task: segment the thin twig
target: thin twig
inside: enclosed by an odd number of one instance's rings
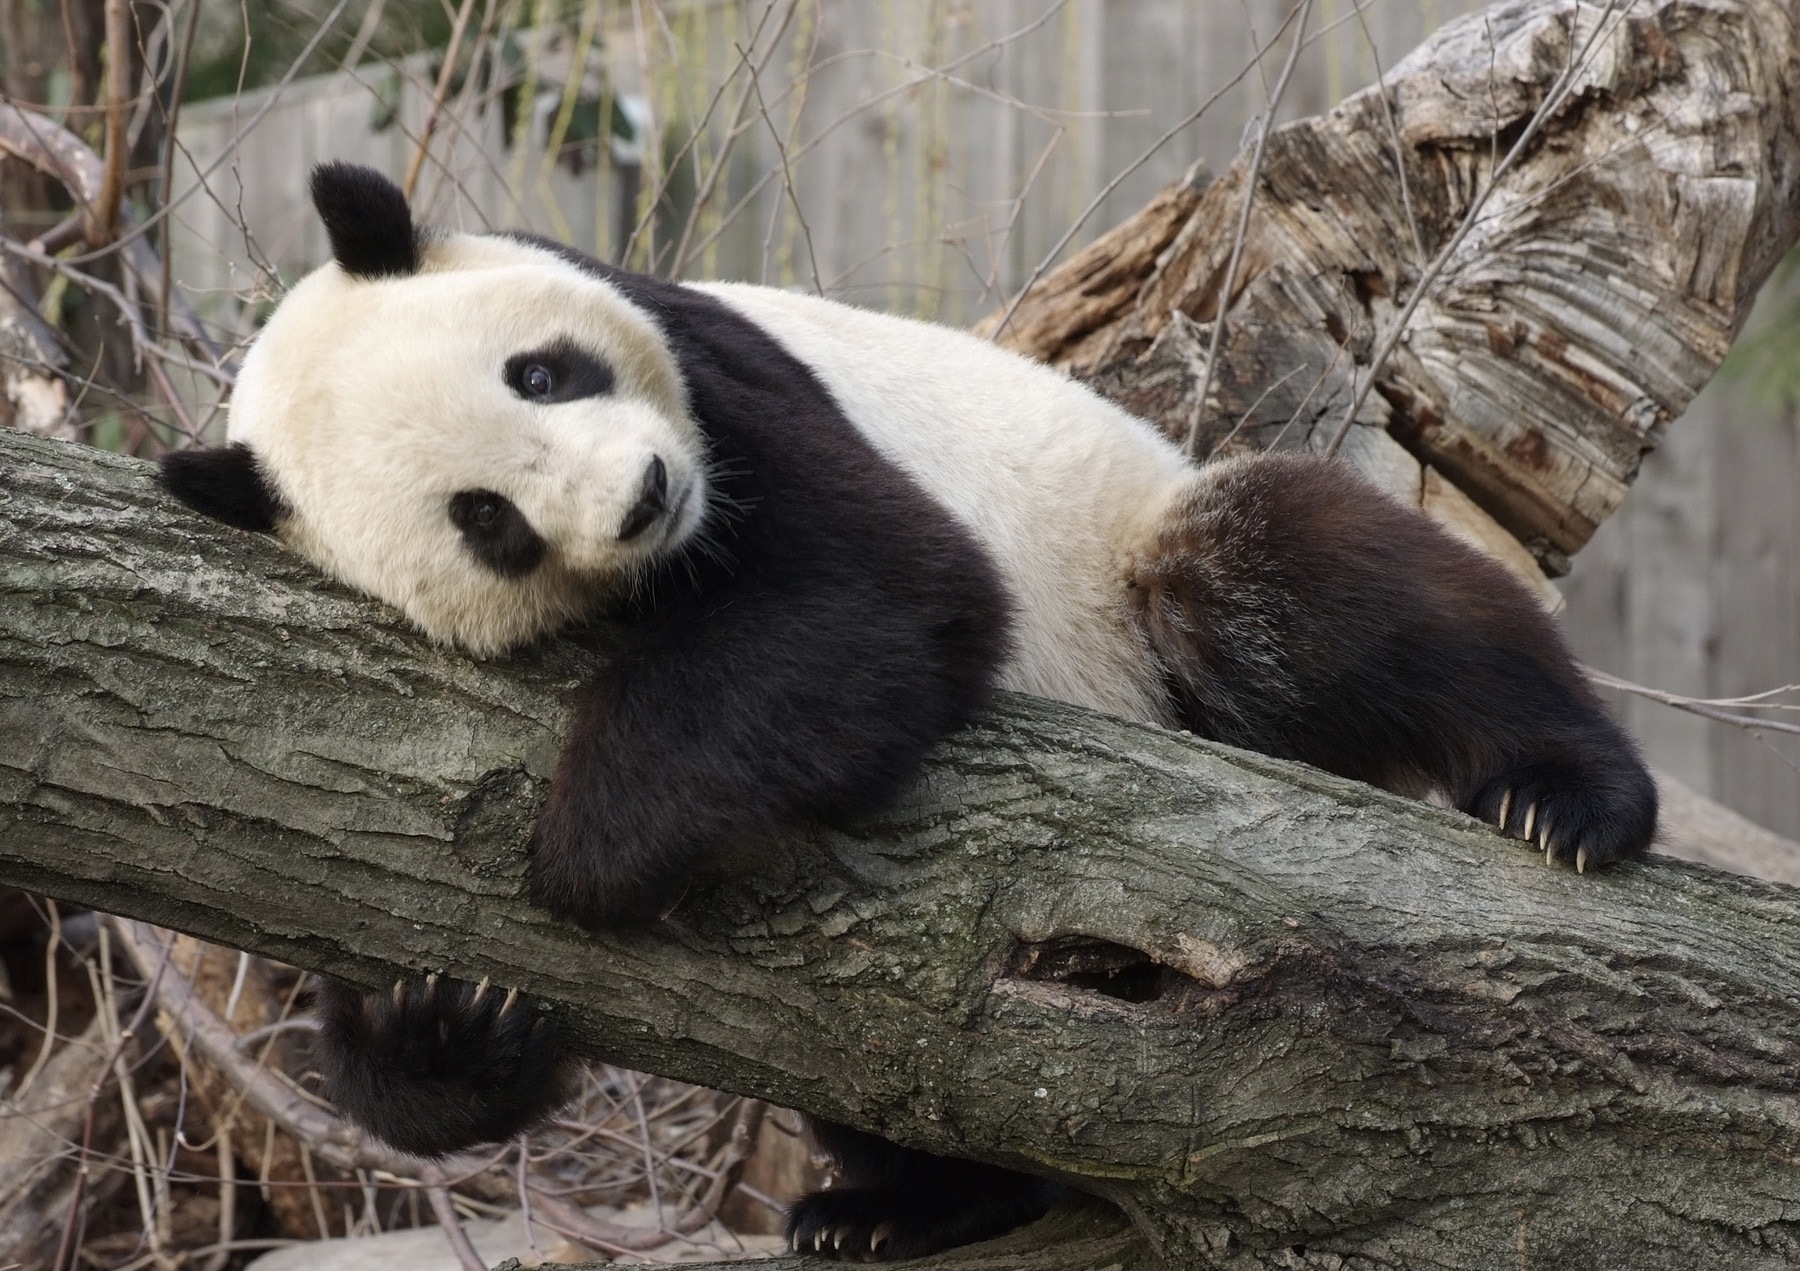
[[[1194,111],[1171,127],[1130,163],[1122,169],[1093,197],[1055,245],[1045,255],[1009,303],[1000,320],[987,335],[988,339],[997,341],[1013,319],[1024,300],[1048,272],[1081,228],[1120,185],[1161,150],[1168,142],[1198,121],[1227,93],[1239,85],[1253,69],[1261,71],[1262,55],[1260,51],[1214,92]],[[1308,45],[1334,31],[1348,18],[1330,23],[1308,41]],[[1275,32],[1277,39],[1299,14],[1299,7],[1294,7]],[[1353,0],[1352,6],[1358,14],[1374,0]]]
[[[1243,411],[1231,430],[1209,450],[1208,458],[1212,457],[1229,444],[1238,436],[1254,414],[1270,394],[1304,369],[1304,363],[1296,366],[1284,375],[1268,384],[1255,400]]]
[[[216,159],[198,174],[195,186],[176,198],[171,199],[106,246],[70,259],[64,263],[79,265],[101,258],[124,244],[138,240],[170,216],[198,190],[203,187],[205,179],[229,161],[235,161],[244,141],[281,99],[283,91],[294,79],[319,45],[334,28],[350,0],[339,0],[320,23],[318,28],[278,82],[266,92],[260,108],[238,131]]]
[[[450,39],[434,90],[431,105],[404,180],[403,189],[408,201],[412,199],[425,158],[438,125],[450,86],[453,81],[462,44],[474,5],[474,0],[463,0],[455,18]]]
[[[435,1163],[426,1162],[419,1169],[419,1176],[424,1185],[429,1202],[448,1243],[464,1271],[487,1271],[488,1263],[475,1249],[455,1209],[444,1173]]]
[[[1198,435],[1214,376],[1243,249],[1245,245],[1268,139],[1274,127],[1274,120],[1304,45],[1305,30],[1314,0],[1302,0],[1298,15],[1298,24],[1288,56],[1264,111],[1249,169],[1246,176],[1243,203],[1215,310],[1208,352],[1202,380],[1194,400],[1183,450],[1189,459],[1195,458]]]
[[[809,225],[800,206],[786,147],[762,97],[756,68],[750,65],[747,53],[738,45],[738,51],[745,64],[758,105],[759,113],[766,124],[777,150],[783,175],[784,189],[801,230],[807,253],[815,295],[825,295]]]
[[[126,133],[127,155],[136,150],[154,113],[159,112],[163,105],[158,87],[171,68],[164,63],[165,57],[172,56],[173,40],[174,0],[159,0],[153,5],[138,5],[130,10],[133,28],[139,35],[131,43],[136,52],[141,84],[132,100],[132,110]],[[148,11],[158,15],[146,39],[142,34],[142,22]]]
[[[1415,252],[1414,264],[1424,262],[1425,254],[1421,232],[1411,197],[1405,154],[1393,105],[1389,98],[1378,46],[1368,26],[1363,8],[1355,5],[1356,17],[1377,72],[1375,88],[1381,103],[1393,149],[1396,170],[1403,206]]]
[[[159,195],[165,203],[170,197],[173,186],[174,158],[178,140],[178,127],[190,56],[196,37],[202,0],[188,0],[188,12],[171,82],[170,99],[164,121],[165,132],[160,166]],[[172,290],[171,223],[166,220],[161,227],[159,252],[161,267],[158,314],[159,333],[166,335],[170,326],[169,299]]]
[[[74,1271],[79,1248],[79,1236],[84,1223],[84,1205],[91,1168],[96,1106],[105,1087],[116,1076],[116,1067],[126,1049],[142,1030],[157,1000],[157,990],[163,984],[173,938],[153,957],[147,949],[133,949],[132,953],[149,984],[128,1025],[117,1034],[107,1061],[101,1065],[87,1097],[83,1126],[83,1136],[77,1159],[76,1183],[71,1192],[69,1210],[53,1265],[53,1271]]]
[[[1598,671],[1591,668],[1584,668],[1589,678],[1601,686],[1628,693],[1752,732],[1773,732],[1800,736],[1800,724],[1746,715],[1724,708],[1789,710],[1797,708],[1787,704],[1759,702],[1761,698],[1794,691],[1800,686],[1790,685],[1739,699],[1707,699],[1690,697],[1651,688]]]
[[[1052,155],[1067,135],[1067,129],[1059,124],[1053,130],[1049,139],[1041,149],[1024,182],[1010,201],[1010,209],[1006,222],[1000,229],[996,242],[989,250],[989,269],[983,281],[983,302],[996,295],[1000,286],[1000,274],[1007,250],[1030,193],[1035,189]]]
[[[216,1151],[218,1162],[219,1211],[217,1245],[202,1267],[202,1271],[223,1271],[229,1262],[235,1235],[236,1187],[236,1171],[231,1136],[228,1132],[220,1131],[217,1135]]]
[[[518,1156],[515,1178],[515,1191],[519,1200],[522,1223],[528,1248],[535,1253],[536,1245],[532,1229],[531,1191],[528,1182],[528,1172],[530,1161],[530,1135],[522,1132],[517,1138]]]
[[[355,70],[379,30],[385,8],[386,0],[373,0],[368,6],[359,27],[339,64],[340,75]]]
[[[143,1225],[142,1229],[152,1254],[162,1254],[162,1245],[157,1219],[159,1210],[147,1166],[151,1153],[151,1138],[143,1120],[130,1070],[124,1060],[122,1036],[108,1035],[113,1047],[113,1074],[116,1081],[129,1154],[129,1163]],[[98,1012],[105,1028],[115,1028],[117,1023],[118,997],[111,955],[111,930],[103,923],[99,930],[99,970],[89,960],[88,969]]]
[[[61,183],[81,209],[75,224],[97,205],[99,191],[104,182],[102,160],[75,135],[48,118],[0,100],[0,151],[14,156]],[[158,306],[170,312],[174,333],[196,351],[218,363],[225,357],[180,293],[161,290],[164,272],[155,252],[139,233],[145,226],[140,224],[125,230],[109,248],[60,260],[58,265],[69,268],[116,253],[145,288],[156,289]],[[50,241],[35,249],[42,256],[50,256],[61,247]],[[70,222],[65,222],[44,238],[52,241]],[[131,225],[128,210],[121,209],[121,223]],[[79,240],[71,238],[63,246]]]
[[[49,916],[50,930],[45,952],[45,964],[47,1012],[43,1038],[37,1056],[9,1097],[16,1106],[23,1106],[21,1100],[37,1078],[50,1056],[56,1036],[59,1012],[59,977],[56,959],[61,949],[62,938],[60,910],[56,900],[45,897]]]
[[[561,237],[568,238],[571,230],[552,196],[549,180],[573,120],[583,81],[598,39],[601,14],[599,6],[587,5],[582,8],[573,52],[564,79],[561,99],[556,117],[547,131],[535,181]],[[606,136],[610,125],[603,125],[597,145],[607,144]]]
[[[1307,406],[1336,366],[1343,349],[1334,347],[1331,360],[1322,368],[1302,400],[1295,408],[1288,419],[1267,446],[1270,451],[1278,450],[1282,442],[1297,422],[1304,416]]]
[[[657,1180],[652,1139],[641,1096],[643,1078],[639,1078],[634,1085],[631,1098],[631,1105],[638,1121],[642,1137],[641,1141],[644,1157],[646,1181],[649,1188],[652,1207],[659,1228],[664,1226],[663,1205]]]
[[[859,101],[855,107],[838,115],[802,144],[790,150],[790,162],[796,165],[842,127],[876,107],[976,58],[1005,47],[1042,27],[1067,5],[1067,0],[1059,1],[1029,23],[953,59],[943,67],[923,73]],[[741,213],[757,199],[777,175],[777,170],[771,169],[754,182],[723,215],[719,224],[694,246],[695,256],[708,248]],[[829,59],[812,68],[814,75],[823,66],[838,59]],[[785,98],[784,93],[775,99],[775,105],[780,105]]]
[[[170,362],[196,374],[210,378],[222,385],[229,385],[233,378],[229,372],[187,356],[158,343],[151,337],[140,310],[116,287],[72,266],[65,260],[36,251],[0,236],[0,250],[9,252],[40,267],[63,275],[76,285],[99,294],[112,302],[129,328],[136,355],[147,355]]]
[[[100,247],[112,242],[116,234],[123,197],[127,159],[126,112],[130,89],[130,28],[128,0],[106,0],[104,10],[106,73],[106,102],[103,180],[86,229],[86,239],[91,247]]]
[[[294,1032],[317,1032],[319,1021],[311,1015],[274,1021],[247,1032],[236,1039],[235,1046],[241,1052],[247,1054],[257,1047],[279,1035]]]
[[[726,90],[741,68],[751,76],[751,82],[740,94],[724,139],[711,167],[703,173],[669,268],[669,277],[682,277],[690,258],[689,251],[701,212],[711,199],[719,181],[727,170],[736,142],[751,126],[745,118],[753,88],[760,103],[761,95],[755,84],[756,77],[774,55],[798,7],[797,0],[793,0],[787,6],[781,23],[770,39],[761,65],[753,64],[744,52],[744,46],[733,44],[740,56],[739,64],[721,82],[709,101],[704,112],[659,178],[659,183],[666,188],[669,176],[692,150],[698,159],[698,146]],[[756,49],[769,20],[777,8],[775,0],[769,0],[749,39],[749,48]],[[659,190],[649,203],[644,216],[651,216],[664,194]],[[638,237],[635,229],[627,248]]]
[[[381,1147],[359,1129],[308,1100],[297,1086],[282,1083],[274,1072],[239,1051],[235,1034],[181,977],[153,977],[150,996],[171,1019],[183,1022],[183,1032],[190,1036],[192,1049],[244,1096],[244,1102],[334,1166],[349,1172],[359,1168],[383,1171],[400,1179],[418,1178],[416,1159]],[[120,942],[147,976],[151,974],[156,939],[148,925],[112,918]]]
[[[662,138],[656,110],[650,109],[645,114],[642,154],[644,175],[655,174],[655,183],[640,193],[641,211],[639,220],[618,257],[621,264],[629,265],[641,234],[646,234],[644,256],[652,271],[658,254],[656,238],[656,210],[667,187],[667,169],[662,162],[661,152]],[[634,38],[640,81],[648,95],[652,84],[649,41],[644,28],[642,0],[631,0]]]

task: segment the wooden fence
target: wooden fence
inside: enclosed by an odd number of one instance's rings
[[[1794,409],[1762,398],[1726,377],[1711,385],[1671,428],[1661,449],[1649,458],[1632,494],[1575,559],[1573,573],[1561,583],[1568,604],[1563,621],[1580,657],[1594,667],[1664,691],[1702,697],[1733,697],[1800,682],[1800,421]],[[1792,839],[1800,833],[1800,738],[1745,731],[1638,698],[1614,697],[1616,708],[1642,742],[1651,761],[1701,793]]]
[[[966,324],[1008,295],[1051,253],[1098,193],[1106,194],[1069,243],[1073,248],[1130,213],[1197,159],[1220,169],[1236,152],[1285,58],[1291,0],[685,0],[659,4],[610,0],[588,6],[592,24],[517,33],[526,101],[507,130],[487,58],[445,104],[415,199],[429,220],[469,226],[525,226],[617,260],[641,218],[633,263],[667,273],[810,286],[865,304]],[[289,277],[320,261],[325,244],[305,205],[305,171],[334,156],[405,173],[430,112],[436,62],[424,55],[393,64],[374,63],[184,110],[180,121],[182,206],[172,247],[179,276],[208,296],[247,291],[269,267]],[[1456,0],[1318,0],[1309,19],[1307,47],[1278,116],[1313,114],[1376,77],[1442,21],[1477,5]],[[556,162],[543,145],[579,91],[628,105],[648,122],[641,170],[624,181],[617,147],[595,146],[578,166]],[[1164,133],[1194,114],[1199,117],[1127,174]],[[653,216],[648,201],[666,175],[666,196]],[[627,210],[617,205],[635,190],[643,203]]]

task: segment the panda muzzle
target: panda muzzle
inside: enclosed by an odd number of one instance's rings
[[[638,537],[666,512],[668,507],[668,482],[666,466],[660,456],[653,456],[641,480],[637,499],[623,520],[618,535],[620,542],[628,542]]]

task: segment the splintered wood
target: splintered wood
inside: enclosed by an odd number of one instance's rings
[[[1792,7],[1774,0],[1608,4],[1514,0],[1448,25],[1372,87],[1327,114],[1281,127],[1270,136],[1208,401],[1195,402],[1251,164],[1248,150],[1209,188],[1187,178],[1030,289],[997,337],[1005,344],[1062,365],[1181,438],[1197,420],[1200,456],[1226,446],[1327,445],[1384,345],[1397,336],[1357,414],[1457,485],[1555,575],[1624,497],[1642,458],[1718,367],[1759,286],[1800,231],[1800,104],[1796,98],[1800,40]]]

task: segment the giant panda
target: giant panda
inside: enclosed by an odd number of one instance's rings
[[[1194,466],[1156,430],[1063,375],[962,332],[759,286],[680,284],[623,271],[531,235],[447,232],[416,226],[402,192],[373,170],[328,163],[311,180],[334,257],[287,292],[246,354],[229,409],[228,445],[168,455],[164,482],[189,505],[243,529],[272,532],[329,573],[396,606],[429,635],[479,655],[499,654],[603,610],[623,623],[615,655],[583,690],[529,849],[531,895],[547,910],[594,930],[654,919],[714,849],[788,826],[880,808],[905,790],[927,748],[979,712],[997,688],[1041,695],[1299,761],[1413,796],[1436,795],[1579,870],[1643,853],[1656,824],[1656,791],[1631,741],[1607,718],[1538,601],[1496,565],[1331,461],[1284,453]],[[547,1029],[509,994],[438,980],[385,994],[329,983],[321,993],[323,1066],[338,1106],[394,1146],[430,1157],[518,1134],[560,1102],[566,1073]],[[840,1165],[841,1186],[799,1200],[788,1232],[795,1248],[869,1261],[910,1257],[997,1234],[1043,1213],[1055,1189],[1031,1177],[906,1149],[841,1126],[814,1126]]]

